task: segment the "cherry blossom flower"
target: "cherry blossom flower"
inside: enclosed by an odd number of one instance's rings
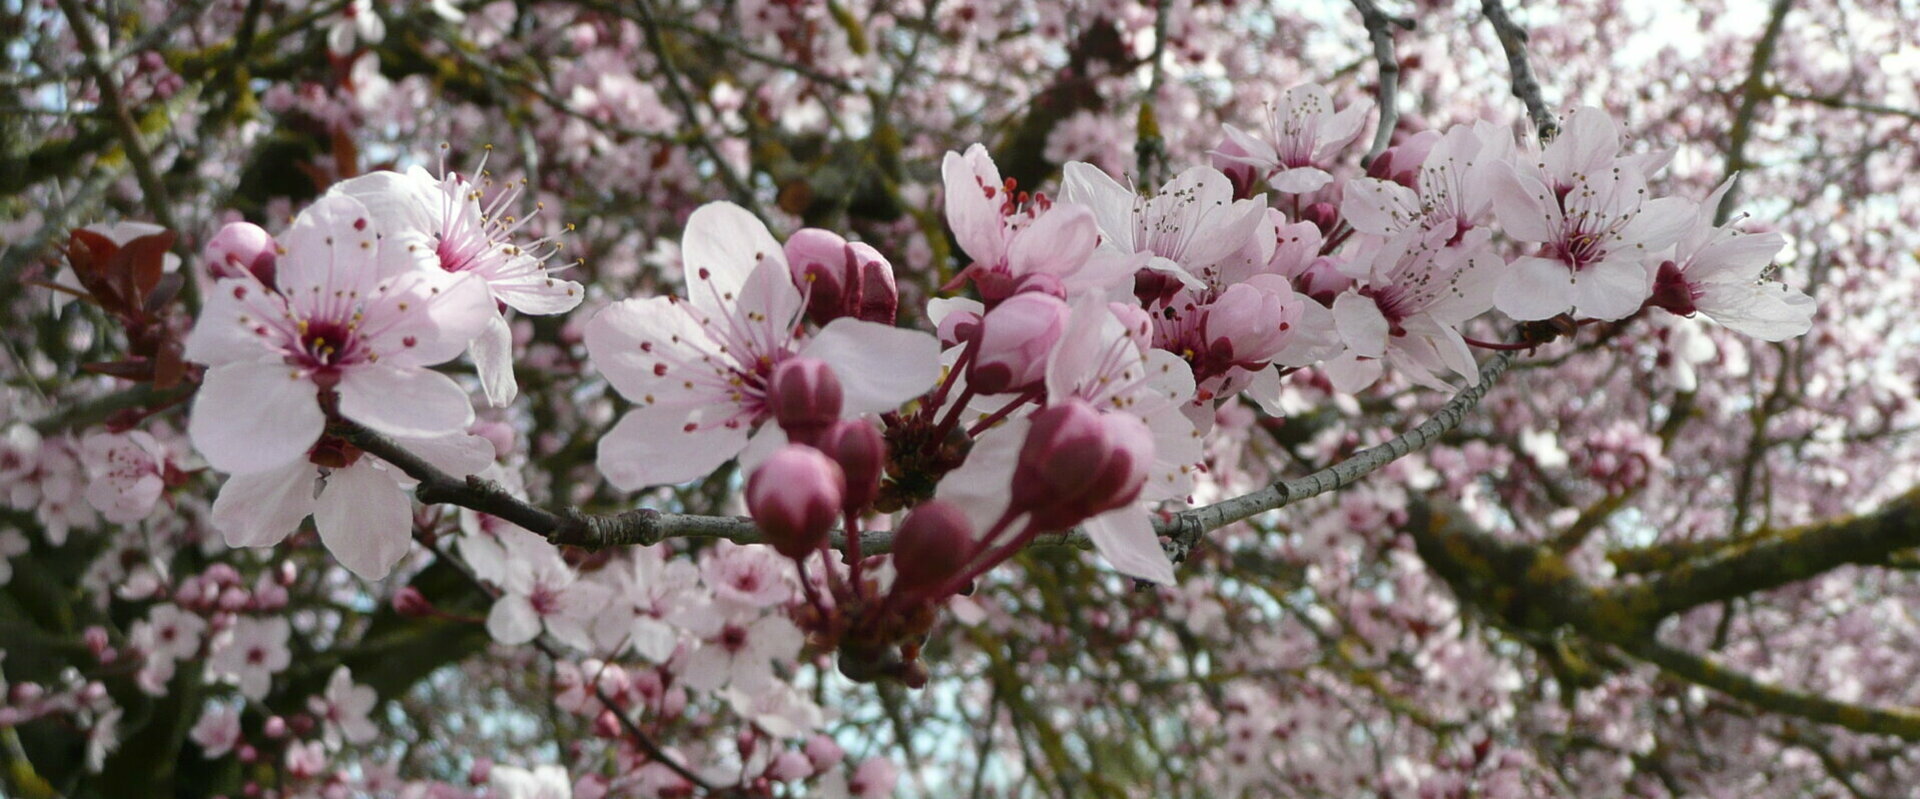
[[[335,439],[324,439],[310,459],[295,460],[265,471],[234,475],[222,486],[212,508],[212,522],[233,547],[273,547],[299,528],[301,521],[311,515],[323,544],[347,568],[365,579],[383,579],[410,548],[413,522],[411,504],[406,491],[415,481],[388,464]],[[494,451],[487,439],[463,433],[430,437],[394,436],[395,442],[450,474],[476,474],[492,462]]]
[[[604,585],[579,579],[576,573],[562,558],[558,549],[541,537],[513,525],[502,525],[495,533],[497,543],[475,535],[461,539],[462,552],[478,575],[502,588],[486,619],[488,633],[499,643],[512,645],[528,643],[545,630],[567,645],[586,651],[594,647],[590,623],[612,598]]]
[[[144,638],[147,645],[148,657],[172,660],[189,659],[198,653],[208,624],[200,615],[186,611],[171,603],[163,603],[153,607],[146,620],[136,623],[131,636],[137,639]]]
[[[683,482],[706,474],[747,447],[750,432],[772,417],[766,390],[774,366],[794,355],[820,359],[832,369],[844,389],[843,414],[848,417],[890,410],[930,388],[938,375],[938,340],[926,334],[853,318],[836,319],[811,338],[801,339],[796,328],[805,302],[790,277],[782,247],[752,213],[728,202],[704,205],[689,218],[683,240],[688,298],[656,297],[620,301],[598,312],[586,327],[585,344],[594,364],[621,394],[636,405],[600,440],[598,464],[610,483],[629,492],[653,484]]]
[[[118,726],[124,712],[122,708],[113,707],[96,715],[86,734],[85,764],[89,772],[98,773],[103,769],[107,757],[118,749],[120,742]]]
[[[356,40],[371,44],[380,42],[385,36],[385,23],[375,11],[372,0],[349,0],[337,16],[330,17],[326,23],[326,38],[329,50],[336,55],[344,56],[352,53],[356,45]]]
[[[377,730],[367,716],[377,702],[377,697],[372,687],[353,683],[350,670],[345,666],[338,666],[331,675],[323,696],[308,697],[308,708],[322,723],[322,739],[329,749],[338,750],[343,743],[362,744],[372,741],[377,735]]]
[[[802,632],[785,615],[742,609],[730,612],[716,604],[703,612],[682,614],[683,625],[699,640],[699,646],[688,656],[680,677],[689,688],[699,691],[714,691],[727,686],[752,694],[766,690],[774,681],[773,663],[790,663],[797,657],[804,643]]]
[[[327,758],[322,742],[318,741],[292,743],[287,747],[284,760],[288,777],[300,780],[310,780],[319,776],[326,768]]]
[[[1166,273],[1191,288],[1202,288],[1201,276],[1216,273],[1219,263],[1246,245],[1266,216],[1265,197],[1235,201],[1231,180],[1213,167],[1199,166],[1186,169],[1150,196],[1141,196],[1087,163],[1074,162],[1064,165],[1062,200],[1091,208],[1102,235],[1100,248],[1123,254],[1150,253],[1145,268]]]
[[[13,570],[11,559],[29,551],[32,545],[23,532],[12,528],[0,529],[0,587],[11,581]]]
[[[790,579],[791,572],[783,561],[769,548],[721,543],[704,554],[700,562],[702,582],[711,589],[717,599],[752,608],[767,608],[790,601],[796,590]]]
[[[490,797],[497,799],[573,799],[573,787],[564,768],[557,765],[540,765],[531,770],[510,766],[495,765],[490,772],[487,781]]]
[[[1125,283],[1147,260],[1148,256],[1127,257],[1113,251],[1097,252],[1100,228],[1091,210],[1081,204],[1053,203],[1043,195],[1028,195],[1001,178],[1000,173],[983,146],[975,143],[963,154],[947,152],[942,163],[946,219],[963,251],[974,260],[961,274],[971,280],[989,307],[1021,291],[1037,290],[1063,297],[1091,291],[1103,291]]]
[[[118,524],[134,523],[148,517],[165,490],[165,476],[168,465],[168,453],[151,434],[137,429],[120,433],[97,432],[82,440],[81,452],[90,478],[85,495],[87,500],[107,521]]]
[[[366,206],[384,240],[382,247],[400,247],[427,268],[454,274],[472,274],[484,283],[496,303],[533,316],[565,313],[578,305],[584,297],[580,284],[552,277],[544,262],[549,254],[544,241],[516,242],[513,236],[526,221],[509,215],[521,192],[517,183],[487,198],[490,180],[478,186],[454,172],[437,179],[417,165],[404,172],[376,171],[338,183],[328,193],[355,197]],[[512,335],[507,320],[497,307],[470,348],[488,402],[498,407],[510,404],[518,392],[512,365]]]
[[[1684,317],[1698,313],[1734,331],[1768,341],[1780,341],[1807,333],[1816,306],[1811,296],[1765,277],[1774,257],[1786,245],[1786,237],[1778,232],[1744,233],[1731,226],[1714,226],[1713,219],[1721,200],[1734,184],[1730,178],[1700,204],[1694,221],[1680,239],[1673,258],[1662,263],[1656,274],[1651,303]]]
[[[1490,122],[1482,121],[1451,126],[1418,164],[1414,187],[1391,180],[1358,177],[1346,185],[1341,206],[1341,216],[1359,232],[1388,237],[1414,227],[1434,229],[1451,222],[1458,236],[1486,223],[1492,215],[1493,184],[1515,153],[1511,135],[1505,129]],[[1394,169],[1415,165],[1394,163]]]
[[[1215,153],[1226,160],[1248,164],[1264,174],[1270,187],[1282,193],[1301,194],[1318,190],[1332,181],[1332,176],[1327,170],[1336,156],[1359,136],[1373,102],[1364,98],[1336,112],[1331,95],[1319,84],[1304,84],[1287,90],[1277,106],[1273,106],[1265,137],[1257,137],[1230,125],[1224,126],[1228,139],[1239,152],[1223,147]]]
[[[245,697],[254,700],[264,699],[270,686],[272,675],[286,668],[291,661],[288,640],[290,626],[287,617],[242,616],[236,620],[233,627],[216,639],[206,665],[208,677],[234,683]]]
[[[201,748],[203,758],[216,759],[231,751],[240,741],[242,734],[240,712],[226,703],[214,703],[208,705],[189,733],[189,737]]]
[[[1406,230],[1380,242],[1342,267],[1358,283],[1335,298],[1332,309],[1336,327],[1348,351],[1325,365],[1336,389],[1352,394],[1378,379],[1382,358],[1420,384],[1444,390],[1448,386],[1435,375],[1450,370],[1472,385],[1479,382],[1478,365],[1457,327],[1491,308],[1493,287],[1501,266],[1488,249],[1489,231],[1477,230],[1452,247],[1454,223],[1449,221],[1436,228]]]
[[[1620,319],[1636,311],[1652,291],[1647,262],[1675,243],[1693,217],[1685,198],[1649,199],[1644,159],[1619,158],[1620,133],[1604,110],[1583,107],[1572,115],[1561,135],[1546,147],[1538,163],[1513,162],[1494,179],[1494,209],[1504,229],[1513,239],[1542,245],[1538,254],[1515,259],[1493,292],[1494,306],[1517,320],[1539,320],[1570,311],[1578,316],[1604,320]]]
[[[245,279],[219,280],[186,344],[186,358],[209,366],[187,427],[195,447],[217,470],[250,475],[283,466],[305,455],[319,437],[329,412],[320,399],[324,392],[340,415],[392,436],[432,436],[465,428],[474,416],[465,392],[448,376],[425,368],[453,358],[477,335],[491,312],[485,288],[476,278],[406,269],[405,253],[381,244],[364,205],[348,196],[325,196],[303,212],[279,240],[286,252],[276,262],[276,293]]]
[[[699,598],[700,574],[695,564],[682,559],[670,559],[656,547],[630,548],[629,567],[614,566],[601,570],[601,575],[611,575],[607,584],[614,599],[594,623],[594,637],[604,648],[613,649],[625,640],[639,656],[656,663],[664,662],[672,655],[679,641],[680,629],[671,619],[705,601]]]

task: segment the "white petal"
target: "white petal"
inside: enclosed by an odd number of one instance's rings
[[[822,359],[828,364],[841,383],[844,394],[844,415],[851,416],[891,410],[929,390],[939,378],[940,350],[938,339],[925,333],[878,323],[843,317],[830,323],[801,350],[800,355]]]
[[[701,379],[707,375],[684,373],[709,368],[702,365],[706,359],[725,361],[712,340],[685,307],[662,296],[620,301],[597,312],[584,329],[585,345],[592,363],[626,399],[652,409],[692,410],[727,401],[724,392],[713,389],[714,380]]]
[[[1283,170],[1269,179],[1269,186],[1278,192],[1288,194],[1302,194],[1318,190],[1333,180],[1331,174],[1323,170],[1312,167],[1298,167]]]
[[[1004,254],[1004,217],[999,211],[1005,200],[1001,193],[1005,188],[996,167],[982,145],[974,144],[964,154],[948,152],[943,159],[942,168],[946,220],[962,250],[976,261],[991,263],[999,261]]]
[[[1371,385],[1379,379],[1383,371],[1383,362],[1378,359],[1361,359],[1350,351],[1324,363],[1322,369],[1335,389],[1340,392],[1350,394],[1355,393]]]
[[[1588,265],[1575,275],[1574,298],[1576,315],[1603,320],[1615,320],[1623,318],[1638,310],[1651,293],[1653,277],[1638,259],[1630,257],[1615,257]]]
[[[493,407],[503,407],[511,404],[517,395],[517,384],[513,369],[513,338],[511,328],[503,315],[495,313],[482,333],[469,345],[469,352],[474,363],[489,405]]]
[[[1341,337],[1356,355],[1369,358],[1379,358],[1385,354],[1390,325],[1374,300],[1350,290],[1337,296],[1331,309],[1335,326]]]
[[[1169,585],[1176,581],[1172,565],[1159,543],[1146,512],[1139,507],[1126,507],[1087,520],[1083,525],[1100,555],[1117,570],[1132,577]]]
[[[1808,295],[1779,283],[1709,283],[1702,287],[1696,304],[1700,312],[1732,330],[1767,341],[1779,341],[1805,334],[1810,328],[1817,303]]]
[[[336,469],[328,477],[314,514],[316,527],[322,541],[340,563],[365,580],[383,579],[410,548],[412,525],[411,504],[407,496],[386,473],[363,460],[343,469]]]
[[[1342,217],[1360,232],[1376,235],[1390,235],[1397,232],[1407,224],[1406,213],[1420,207],[1419,199],[1412,190],[1398,183],[1368,178],[1359,178],[1348,183],[1341,207]]]
[[[746,429],[722,426],[688,432],[682,417],[637,409],[626,414],[599,442],[597,462],[600,470],[612,485],[624,491],[635,491],[650,485],[680,483],[705,476],[745,448],[748,436]]]
[[[258,472],[278,467],[304,455],[322,433],[326,419],[319,406],[316,386],[290,367],[280,364],[252,362],[230,364],[208,370],[196,398],[189,423],[189,435],[195,447],[215,469],[232,473]]]
[[[977,439],[963,464],[945,476],[936,487],[936,498],[955,503],[972,523],[976,537],[984,533],[1006,510],[1009,504],[1012,475],[1030,426],[1030,420],[1025,416],[1011,419],[989,430]]]
[[[1520,172],[1512,164],[1502,164],[1492,175],[1492,200],[1494,210],[1504,231],[1516,240],[1527,242],[1546,242],[1554,240],[1560,233],[1563,223],[1563,218],[1559,206],[1546,186],[1532,174]]]
[[[345,370],[338,388],[340,414],[388,435],[426,437],[462,430],[472,423],[474,417],[471,403],[466,392],[447,375],[427,369],[402,369],[371,364]]]
[[[504,594],[498,598],[490,610],[486,622],[487,629],[492,638],[499,643],[510,645],[524,644],[534,639],[541,632],[541,620],[526,597],[514,594]]]
[[[1521,257],[1507,266],[1507,275],[1494,287],[1493,298],[1494,306],[1515,320],[1524,321],[1546,319],[1567,311],[1573,304],[1573,279],[1570,269],[1561,261],[1534,257]]]
[[[222,534],[228,545],[234,547],[262,547],[275,545],[299,528],[301,521],[312,513],[319,472],[313,465],[301,459],[272,470],[230,477],[221,488],[211,510],[211,522]]]
[[[1070,162],[1063,167],[1061,200],[1085,206],[1090,209],[1105,240],[1102,245],[1115,247],[1124,251],[1132,251],[1135,222],[1134,207],[1136,193],[1120,184],[1097,167],[1078,161]]]
[[[753,272],[764,259],[776,261],[781,275],[788,274],[783,249],[759,219],[746,209],[729,202],[714,202],[701,206],[690,215],[683,234],[682,253],[688,297],[693,306],[712,318],[726,317]]]

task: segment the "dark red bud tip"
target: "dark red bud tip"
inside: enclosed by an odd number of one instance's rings
[[[418,618],[434,615],[436,609],[420,590],[412,586],[404,586],[396,592],[392,599],[392,608],[403,617]]]
[[[1340,218],[1338,208],[1330,203],[1320,202],[1311,205],[1300,213],[1301,220],[1313,223],[1321,232],[1323,236],[1331,235]]]
[[[769,380],[768,398],[776,420],[792,442],[811,444],[839,419],[844,405],[844,392],[835,374],[825,362],[815,358],[795,357],[783,361],[774,368]]]
[[[810,446],[789,444],[768,458],[750,476],[746,491],[746,502],[752,516],[771,545],[784,556],[799,560],[820,547],[840,514],[846,489],[845,477],[838,463]]]
[[[946,582],[966,565],[974,545],[974,532],[970,522],[957,506],[941,500],[930,500],[914,508],[895,531],[893,558],[896,573],[895,590],[929,591]],[[945,598],[934,596],[926,599],[935,600]]]

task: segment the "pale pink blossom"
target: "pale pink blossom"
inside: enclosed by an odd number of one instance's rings
[[[236,684],[243,696],[258,701],[266,696],[273,675],[285,669],[292,660],[288,646],[290,626],[286,617],[241,616],[236,620],[233,627],[216,639],[206,665],[208,677]]]
[[[625,640],[639,656],[656,663],[665,662],[673,653],[680,639],[680,628],[669,619],[702,602],[698,568],[687,560],[669,557],[657,547],[630,548],[629,565],[624,567],[617,564],[602,570],[615,599],[595,621],[595,639],[606,649],[616,649]]]
[[[231,751],[241,740],[241,721],[239,711],[224,703],[209,704],[190,731],[189,736],[201,749],[203,757],[210,759],[218,758]]]
[[[328,18],[325,24],[328,49],[334,54],[342,56],[352,53],[356,46],[356,41],[375,45],[384,38],[386,29],[384,22],[374,9],[373,0],[348,0],[347,4],[335,15]]]
[[[541,765],[530,770],[511,766],[496,765],[491,769],[487,781],[491,798],[496,799],[573,799],[573,786],[564,768],[557,765]]]
[[[1373,104],[1371,100],[1359,100],[1336,112],[1331,95],[1319,84],[1305,84],[1286,90],[1278,104],[1272,108],[1265,136],[1256,136],[1229,125],[1224,130],[1237,152],[1223,148],[1215,153],[1227,160],[1247,164],[1275,190],[1286,194],[1302,194],[1318,190],[1333,180],[1329,170],[1338,155],[1359,136]]]
[[[1143,268],[1166,273],[1190,288],[1201,288],[1203,279],[1214,277],[1222,261],[1244,247],[1257,232],[1266,214],[1264,197],[1235,201],[1232,182],[1217,169],[1200,165],[1183,171],[1151,195],[1139,195],[1090,164],[1075,162],[1064,165],[1062,200],[1087,206],[1093,213],[1102,234],[1100,248],[1123,254],[1147,253],[1151,256]]]
[[[495,302],[526,314],[547,315],[571,311],[585,296],[580,284],[552,277],[544,261],[552,252],[544,240],[518,242],[514,236],[529,218],[512,217],[512,209],[520,194],[520,184],[513,184],[488,196],[491,180],[477,185],[455,172],[436,179],[417,165],[404,172],[376,171],[335,184],[328,193],[351,196],[366,205],[384,239],[382,247],[396,247],[411,255],[421,268],[474,276],[484,283]],[[509,404],[518,392],[512,365],[512,335],[505,317],[496,306],[470,350],[488,400],[497,407]]]
[[[218,281],[186,343],[186,358],[208,366],[187,428],[195,446],[217,470],[256,475],[300,459],[319,437],[327,416],[319,397],[323,391],[337,397],[338,414],[392,436],[432,436],[463,429],[474,417],[467,395],[450,377],[426,368],[454,357],[481,331],[491,310],[484,285],[471,277],[407,269],[403,254],[381,243],[367,208],[349,196],[333,195],[314,202],[279,240],[285,252],[276,263],[276,291],[265,290],[255,281],[237,278]]]
[[[167,451],[151,434],[137,429],[121,433],[95,432],[82,440],[81,451],[90,478],[85,495],[87,500],[107,521],[118,524],[131,524],[147,518],[165,491],[165,478],[169,457]]]
[[[1450,370],[1471,385],[1479,383],[1478,366],[1458,328],[1462,323],[1491,309],[1493,288],[1501,266],[1488,247],[1489,232],[1479,229],[1450,244],[1456,234],[1453,221],[1444,221],[1436,228],[1410,228],[1373,243],[1342,267],[1357,283],[1334,300],[1331,313],[1347,352],[1325,364],[1336,390],[1355,393],[1379,378],[1381,362],[1388,362],[1416,383],[1443,390],[1448,387],[1437,375]]]
[[[772,417],[766,389],[774,366],[794,355],[817,358],[833,369],[844,390],[843,414],[850,416],[892,410],[931,387],[938,375],[938,342],[930,335],[852,318],[836,319],[811,338],[800,338],[797,328],[804,300],[790,277],[782,247],[752,213],[729,203],[710,203],[693,212],[682,240],[688,298],[654,297],[621,301],[601,310],[586,327],[585,342],[593,363],[634,407],[600,440],[598,465],[611,484],[624,490],[699,478],[746,449],[750,433]]]
[[[947,152],[942,163],[946,220],[961,248],[974,261],[961,274],[971,280],[989,306],[1023,291],[1041,291],[1063,297],[1088,292],[1101,292],[1123,284],[1147,261],[1147,256],[1130,257],[1096,251],[1100,231],[1091,209],[1072,203],[1054,204],[1043,195],[1030,195],[1008,186],[983,146],[975,143],[963,154]]]
[[[688,687],[698,691],[712,691],[728,686],[750,694],[768,690],[774,683],[773,663],[794,663],[804,643],[804,636],[791,620],[777,613],[744,612],[725,613],[716,608],[708,612],[684,615],[686,626],[700,642],[687,658],[680,678]]]
[[[344,466],[320,466],[306,459],[297,459],[264,471],[232,475],[222,487],[212,509],[212,521],[231,547],[273,547],[299,528],[301,521],[311,515],[322,542],[346,568],[366,579],[383,579],[411,547],[413,521],[411,501],[405,492],[415,481],[385,462],[348,447],[338,456],[349,460]],[[431,437],[394,436],[395,442],[450,474],[476,474],[492,462],[493,448],[484,438],[461,433]]]
[[[462,540],[462,550],[478,573],[497,583],[501,590],[485,621],[489,634],[500,643],[514,645],[531,641],[544,630],[567,645],[588,651],[594,644],[589,625],[611,598],[607,588],[595,582],[579,580],[577,573],[563,560],[558,549],[544,539],[518,527],[506,526],[497,532],[498,545],[474,536]]]
[[[322,721],[322,739],[329,749],[338,750],[343,743],[362,744],[372,741],[377,735],[377,730],[367,716],[377,703],[377,697],[372,687],[354,684],[349,668],[343,665],[336,668],[331,675],[323,695],[308,698],[307,709]]]
[[[1536,163],[1516,159],[1494,179],[1494,209],[1506,234],[1519,241],[1540,244],[1538,253],[1513,260],[1493,292],[1494,306],[1519,321],[1545,319],[1569,311],[1580,317],[1614,321],[1635,312],[1652,291],[1649,262],[1675,243],[1693,217],[1687,200],[1674,197],[1654,199],[1648,195],[1647,173],[1639,160],[1618,157],[1621,134],[1604,111],[1585,107],[1573,113],[1560,136],[1548,145]]]
[[[1651,303],[1683,316],[1698,313],[1734,331],[1768,341],[1780,341],[1807,333],[1816,306],[1812,298],[1800,291],[1765,277],[1775,257],[1787,243],[1780,232],[1745,233],[1730,226],[1715,226],[1714,214],[1734,182],[1730,178],[1700,204],[1694,220],[1680,239],[1673,258],[1662,263],[1657,270]]]

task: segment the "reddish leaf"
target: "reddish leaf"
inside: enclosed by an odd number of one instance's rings
[[[132,302],[132,309],[143,308],[147,297],[152,293],[164,274],[165,256],[177,237],[171,230],[130,240],[120,251],[134,292],[127,298]]]

